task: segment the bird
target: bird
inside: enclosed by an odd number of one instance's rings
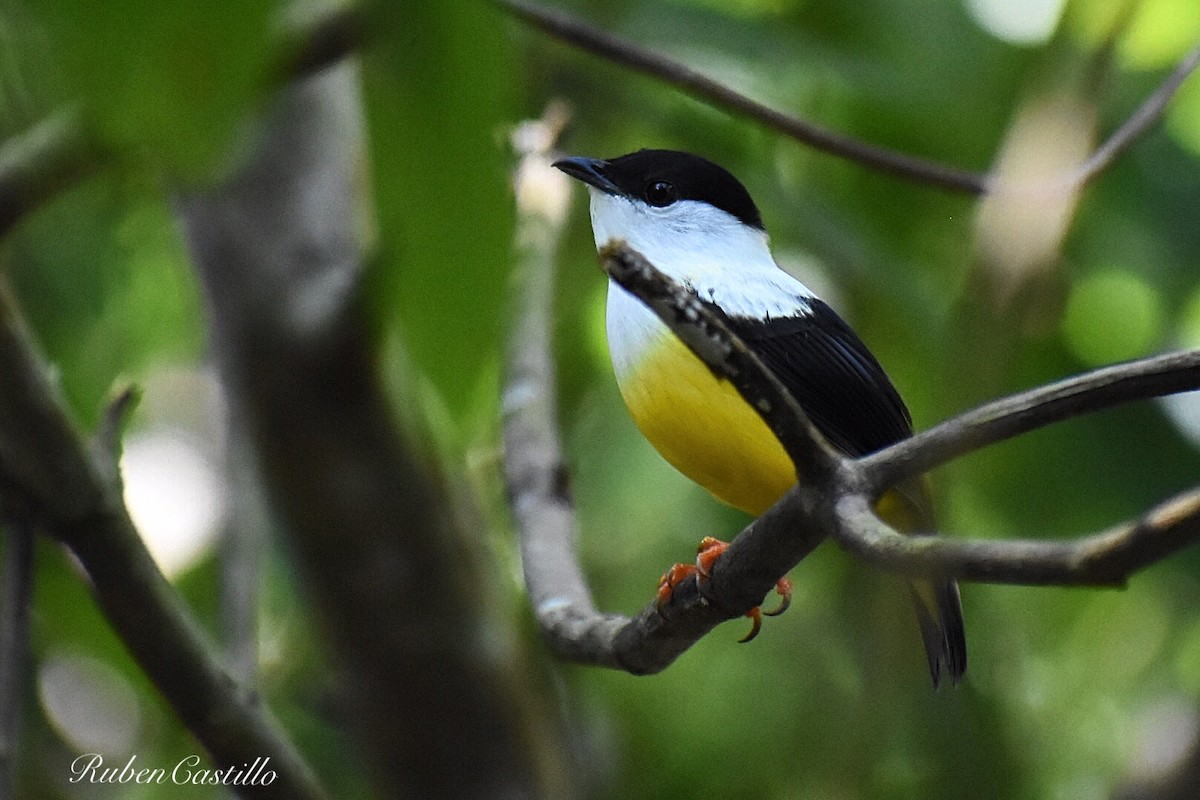
[[[643,149],[610,159],[570,156],[555,160],[554,167],[587,185],[591,223],[597,250],[620,240],[692,293],[727,325],[786,387],[830,445],[851,458],[866,455],[913,435],[910,413],[882,366],[856,333],[829,305],[775,262],[760,212],[744,185],[726,169],[699,155],[675,150]],[[774,434],[728,382],[717,378],[640,300],[610,280],[607,292],[605,323],[611,361],[619,391],[637,427],[668,463],[723,502],[757,517],[797,483],[794,466]],[[960,595],[955,580],[939,578],[912,580],[909,585],[935,689],[944,676],[957,685],[966,671],[967,653]],[[883,495],[876,509],[883,520],[907,534],[927,534],[935,532],[928,483],[914,478]],[[706,537],[697,561],[701,578],[725,545]],[[664,597],[680,578],[668,572],[659,597]],[[778,588],[788,598],[785,580]]]

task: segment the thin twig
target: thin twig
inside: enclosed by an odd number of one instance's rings
[[[987,446],[1060,421],[1134,401],[1200,389],[1200,349],[1166,354],[1102,368],[988,403],[859,460],[858,467],[877,493],[946,462]]]
[[[0,576],[0,800],[15,798],[17,756],[20,748],[20,733],[28,652],[28,628],[33,586],[34,533],[31,525],[22,520],[8,525],[0,533],[7,533]]]
[[[878,520],[864,496],[848,496],[837,503],[838,522],[833,535],[846,549],[866,561],[886,570],[914,575],[943,574],[970,581],[1028,585],[1085,586],[1123,586],[1132,574],[1200,540],[1200,489],[1193,489],[1162,503],[1139,518],[1103,532],[1070,541],[1021,540],[964,540],[942,537],[901,535]]]
[[[123,444],[122,436],[130,416],[140,400],[141,394],[140,388],[131,384],[126,384],[114,392],[105,407],[100,419],[98,427],[91,439],[93,463],[97,472],[115,492],[122,492],[122,479],[119,466],[122,454]]]
[[[1071,177],[1071,185],[1075,188],[1083,187],[1103,172],[1159,121],[1173,97],[1183,83],[1200,65],[1200,44],[1188,52],[1162,83],[1077,169]]]
[[[780,111],[750,98],[674,60],[586,23],[567,13],[525,0],[496,0],[499,6],[516,17],[552,36],[576,47],[660,80],[715,106],[752,119],[814,148],[899,177],[957,192],[979,195],[989,190],[989,176],[959,169],[871,144]]]
[[[97,172],[104,163],[101,151],[88,134],[77,111],[69,109],[53,114],[19,135],[6,140],[0,148],[0,238],[5,237],[19,221],[53,197]]]
[[[525,0],[495,0],[499,6],[519,19],[568,44],[669,84],[700,100],[751,119],[818,150],[908,180],[956,192],[983,196],[994,189],[994,175],[970,171],[874,145],[785,113],[754,100],[674,60],[591,25],[567,13]],[[1067,191],[1080,188],[1097,177],[1159,120],[1177,90],[1200,64],[1200,46],[1185,57],[1150,97],[1089,157],[1060,181],[1050,178],[1030,187],[1035,189],[1062,184]],[[1021,186],[1005,186],[1007,190],[1021,191]]]
[[[334,9],[296,29],[288,29],[278,47],[280,54],[275,75],[280,86],[288,81],[309,76],[348,57],[361,47],[365,39],[363,13],[362,7],[352,5]]]
[[[105,407],[98,430],[93,438],[94,443],[98,451],[115,462],[120,460],[122,448],[122,434],[131,414],[141,399],[141,391],[135,384],[125,384],[116,390]]]

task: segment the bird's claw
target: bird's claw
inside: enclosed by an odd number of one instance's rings
[[[772,617],[781,615],[789,608],[792,600],[792,593],[793,589],[791,581],[787,577],[777,580],[775,587],[775,591],[781,598],[777,607],[769,611],[764,611],[763,614]]]
[[[662,575],[657,592],[657,599],[656,604],[660,614],[670,601],[674,588],[680,583],[698,572],[697,568],[692,564],[675,563],[667,572]]]
[[[661,577],[657,595],[657,606],[660,611],[669,603],[674,589],[679,583],[694,575],[699,581],[707,580],[717,559],[729,547],[727,543],[712,537],[704,537],[699,544],[695,564],[676,563]],[[738,643],[744,643],[753,640],[761,630],[763,616],[779,616],[790,606],[792,595],[792,583],[786,578],[782,578],[776,583],[775,590],[781,597],[780,605],[769,611],[763,612],[760,606],[756,606],[744,615],[753,622],[750,631]]]

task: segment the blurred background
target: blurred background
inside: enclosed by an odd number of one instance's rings
[[[1169,797],[1154,787],[1200,751],[1200,558],[1188,551],[1137,574],[1124,591],[963,585],[971,665],[964,685],[932,692],[904,587],[826,544],[795,569],[793,606],[746,646],[740,621],[717,629],[661,675],[645,677],[557,663],[544,652],[526,602],[499,473],[499,388],[514,226],[507,132],[557,99],[572,110],[559,146],[568,154],[614,156],[645,146],[693,150],[731,169],[757,199],[780,262],[842,312],[886,367],[922,429],[991,398],[1115,362],[1200,343],[1200,77],[1187,81],[1156,128],[1078,195],[1030,191],[979,199],[897,179],[821,153],[547,37],[484,3],[429,2],[387,13],[358,62],[363,122],[361,240],[367,263],[364,289],[398,415],[422,420],[444,466],[476,497],[488,524],[475,533],[500,601],[496,636],[524,654],[522,680],[563,724],[568,783],[583,798],[1028,798]],[[228,408],[210,359],[200,293],[170,200],[179,188],[200,189],[225,175],[247,147],[249,121],[268,99],[279,34],[330,9],[318,3],[46,0],[0,9],[0,136],[14,137],[64,109],[78,109],[113,161],[24,220],[3,242],[0,265],[83,427],[92,428],[113,385],[130,380],[145,390],[124,443],[125,500],[156,560],[215,640],[221,635],[220,542],[238,499],[227,442]],[[1200,5],[1191,0],[861,0],[572,0],[555,6],[679,60],[770,105],[892,149],[1029,182],[1067,173],[1148,96],[1200,38]],[[674,473],[627,419],[609,369],[602,325],[604,296],[581,189],[574,188],[562,246],[554,327],[562,420],[581,532],[580,549],[601,609],[633,614],[651,599],[660,574],[706,535],[730,537],[749,521]],[[1200,401],[1192,395],[1090,415],[953,462],[933,475],[943,530],[962,537],[1070,538],[1120,522],[1198,481]],[[37,549],[30,674],[19,761],[21,797],[176,797],[179,787],[75,785],[66,766],[81,752],[168,766],[198,748],[110,632],[73,560],[45,541]],[[337,796],[358,796],[365,783],[335,712],[336,689],[284,536],[265,544],[258,601],[257,683],[268,703]],[[221,797],[212,788],[188,787],[186,797]]]

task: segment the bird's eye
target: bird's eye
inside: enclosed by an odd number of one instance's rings
[[[647,184],[644,193],[645,201],[653,206],[660,207],[664,207],[669,205],[677,199],[677,194],[674,185],[666,181],[654,181]]]

